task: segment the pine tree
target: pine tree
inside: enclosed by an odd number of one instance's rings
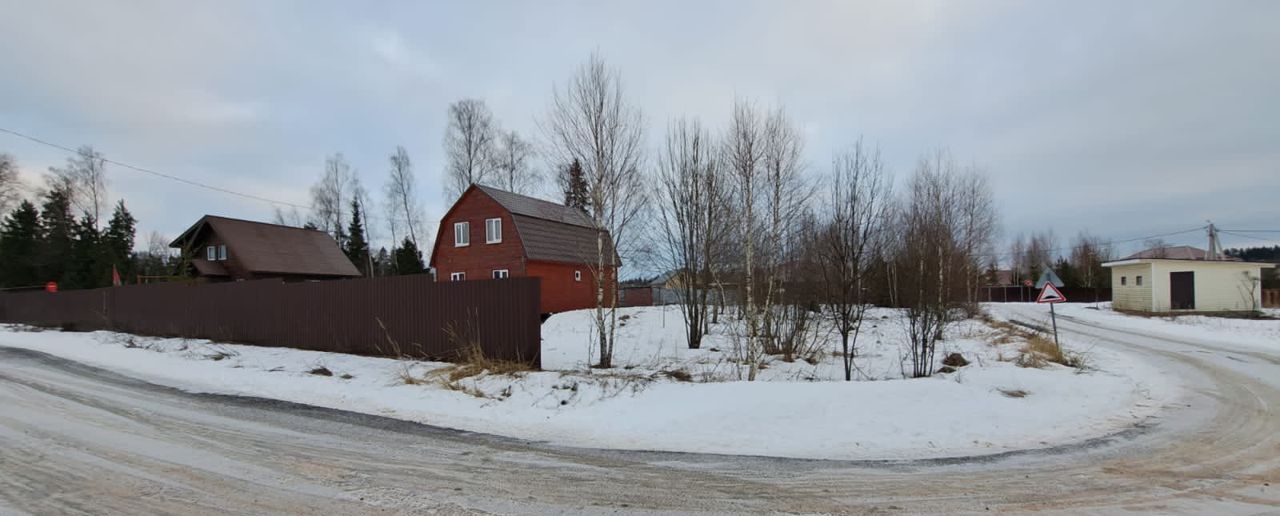
[[[73,239],[63,283],[66,289],[86,289],[106,286],[109,281],[109,265],[104,269],[106,258],[103,252],[102,237],[96,228],[97,224],[91,214],[87,213],[75,224],[73,231]]]
[[[0,229],[0,286],[9,287],[32,286],[42,284],[38,268],[39,262],[38,248],[41,242],[41,231],[38,211],[31,202],[24,200],[4,221]]]
[[[394,275],[394,265],[392,261],[391,253],[385,247],[381,247],[373,259],[374,265],[374,274],[381,277]]]
[[[426,267],[423,261],[421,253],[416,246],[410,239],[406,238],[402,243],[400,247],[394,251],[394,260],[397,273],[401,275],[416,274],[420,274],[426,271]]]
[[[101,254],[105,268],[109,271],[111,266],[115,266],[123,280],[135,274],[133,254],[136,220],[126,208],[122,199],[117,204],[108,225],[101,238],[103,249]]]
[[[576,158],[566,170],[567,178],[565,182],[564,197],[565,195],[565,205],[587,211],[590,205],[590,201],[586,179],[580,162]]]
[[[42,240],[37,253],[37,262],[40,266],[39,274],[43,281],[65,282],[68,277],[69,269],[68,265],[73,246],[76,223],[71,211],[71,191],[64,187],[56,187],[46,192],[40,216]]]
[[[352,199],[351,204],[352,217],[348,228],[346,241],[342,250],[362,274],[367,277],[371,276],[369,247],[365,237],[364,225],[362,221],[360,205],[357,199]]]

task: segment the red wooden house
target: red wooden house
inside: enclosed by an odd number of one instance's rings
[[[464,192],[442,219],[431,258],[438,282],[515,277],[541,277],[541,312],[550,313],[594,307],[596,303],[596,288],[597,234],[588,216],[578,209],[485,186],[473,185]],[[600,277],[606,281],[605,299],[610,301],[617,269],[613,267]],[[613,252],[611,237],[605,232],[605,252]],[[615,263],[621,263],[614,254]]]

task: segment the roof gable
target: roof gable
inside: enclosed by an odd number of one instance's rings
[[[184,247],[207,230],[215,233],[224,241],[242,267],[249,272],[318,276],[359,277],[359,272],[328,234],[317,230],[206,215],[171,243],[171,247]]]

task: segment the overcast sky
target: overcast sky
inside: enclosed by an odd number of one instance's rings
[[[785,106],[805,132],[808,171],[825,173],[833,153],[862,136],[881,147],[893,172],[906,177],[921,154],[946,147],[959,161],[983,166],[992,178],[1005,235],[1052,228],[1062,242],[1082,229],[1116,240],[1197,227],[1210,218],[1221,227],[1280,230],[1280,2],[883,2],[470,2],[437,3],[219,2],[84,2],[0,0],[0,126],[73,147],[90,143],[109,158],[259,196],[304,204],[328,154],[344,152],[370,190],[380,190],[387,174],[387,156],[400,144],[410,151],[432,222],[448,207],[441,192],[442,142],[447,104],[462,97],[484,98],[502,124],[535,139],[554,84],[561,83],[595,50],[622,73],[630,98],[644,110],[650,142],[657,142],[672,117],[696,116],[712,127],[723,127],[735,96]],[[151,229],[174,237],[204,213],[269,221],[272,206],[109,166],[109,189],[140,218],[139,245]],[[66,153],[0,133],[0,151],[14,154],[33,189],[48,166],[62,164]],[[1166,239],[1205,247],[1203,233]],[[1263,243],[1224,234],[1227,246]]]

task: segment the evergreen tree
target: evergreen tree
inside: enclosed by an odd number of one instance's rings
[[[587,211],[590,204],[590,200],[587,182],[580,162],[576,158],[569,166],[566,171],[566,178],[564,187],[565,205]]]
[[[111,266],[115,266],[120,274],[123,281],[135,274],[133,255],[136,220],[126,208],[123,199],[117,203],[108,225],[101,238],[103,248],[101,254],[105,268],[109,271]]]
[[[414,274],[420,274],[426,271],[426,267],[423,261],[421,253],[416,246],[410,239],[406,238],[402,243],[400,247],[394,251],[394,260],[397,273],[401,275]]]
[[[374,265],[374,274],[377,276],[390,276],[395,274],[391,255],[385,247],[381,247],[373,259]]]
[[[71,191],[64,187],[56,187],[46,192],[40,216],[42,240],[37,253],[37,262],[40,266],[39,274],[43,281],[55,281],[65,283],[69,272],[68,264],[75,238],[76,223],[71,212]]]
[[[4,221],[0,229],[0,286],[9,287],[31,286],[43,284],[39,271],[39,248],[42,238],[39,217],[36,207],[30,201],[23,201]]]
[[[101,235],[96,228],[97,224],[91,214],[87,213],[75,224],[73,231],[73,240],[63,283],[66,289],[86,289],[106,286],[109,282],[109,266],[104,255]]]
[[[351,204],[351,210],[352,214],[350,223],[348,227],[346,242],[343,246],[343,250],[346,255],[363,275],[367,277],[373,276],[370,267],[370,256],[369,247],[365,237],[365,232],[361,214],[361,207],[357,199],[352,199]]]

